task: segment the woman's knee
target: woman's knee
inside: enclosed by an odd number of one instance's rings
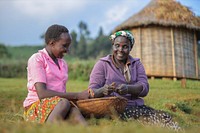
[[[59,101],[58,105],[60,110],[67,111],[69,110],[71,106],[69,100],[63,98],[61,101]]]

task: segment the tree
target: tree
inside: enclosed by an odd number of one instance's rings
[[[5,45],[4,44],[0,44],[0,58],[10,57],[11,56],[8,51]]]
[[[76,56],[77,52],[78,41],[77,40],[77,34],[74,30],[70,33],[72,37],[72,41],[70,51],[70,55]]]
[[[98,34],[99,37],[104,35],[102,26],[100,26]]]
[[[0,59],[8,57],[8,58],[11,57],[10,53],[9,53],[7,48],[4,44],[0,44]]]
[[[78,57],[80,57],[82,59],[86,59],[88,55],[87,54],[87,50],[86,52],[87,48],[86,40],[84,36],[85,35],[81,35],[77,48],[77,53]]]
[[[98,35],[95,39],[90,45],[90,47],[88,47],[89,52],[87,53],[91,56],[97,58],[95,57],[101,56],[105,56],[110,53],[112,45],[111,44],[110,39],[109,41],[109,36],[105,35],[104,36],[103,29],[101,26],[99,29]]]
[[[89,38],[90,32],[91,31],[89,31],[86,23],[82,21],[79,23],[79,26],[80,36],[83,35],[87,38],[88,36]]]
[[[79,28],[80,33],[80,37],[77,47],[77,53],[78,57],[82,58],[83,59],[87,59],[88,57],[88,49],[87,51],[88,47],[88,44],[90,41],[91,40],[89,36],[90,35],[90,31],[89,31],[86,23],[82,21],[81,21],[78,26]]]
[[[45,37],[45,34],[44,33],[40,35],[40,39],[42,39],[42,41]]]

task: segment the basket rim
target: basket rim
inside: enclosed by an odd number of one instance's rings
[[[129,100],[123,97],[115,96],[110,96],[112,97],[107,97],[95,98],[82,100],[78,100],[77,103],[87,102],[92,101],[106,100],[119,99],[117,98],[122,99],[127,101]]]

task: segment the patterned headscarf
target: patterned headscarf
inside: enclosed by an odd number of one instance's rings
[[[131,32],[126,30],[121,30],[123,31],[118,31],[111,35],[110,38],[110,39],[113,43],[115,39],[119,36],[123,36],[127,38],[129,41],[130,39],[131,45],[132,48],[133,46],[135,41],[133,36]]]

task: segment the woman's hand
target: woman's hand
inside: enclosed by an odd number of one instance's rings
[[[122,95],[128,94],[129,92],[129,90],[128,85],[124,84],[122,84],[118,86],[115,91],[119,94]]]
[[[105,96],[106,96],[113,92],[115,88],[111,85],[104,85],[104,87],[102,87],[102,92],[104,95]]]
[[[112,93],[113,91],[114,93],[115,87],[115,83],[113,82],[112,84],[108,85],[106,84],[102,87],[98,89],[94,89],[93,92],[94,90],[94,97],[97,97],[95,98],[100,97],[106,96]]]
[[[138,97],[141,92],[142,92],[143,88],[142,84],[139,84],[131,85],[122,84],[120,85],[116,88],[116,92],[121,95],[130,94],[135,97]]]

